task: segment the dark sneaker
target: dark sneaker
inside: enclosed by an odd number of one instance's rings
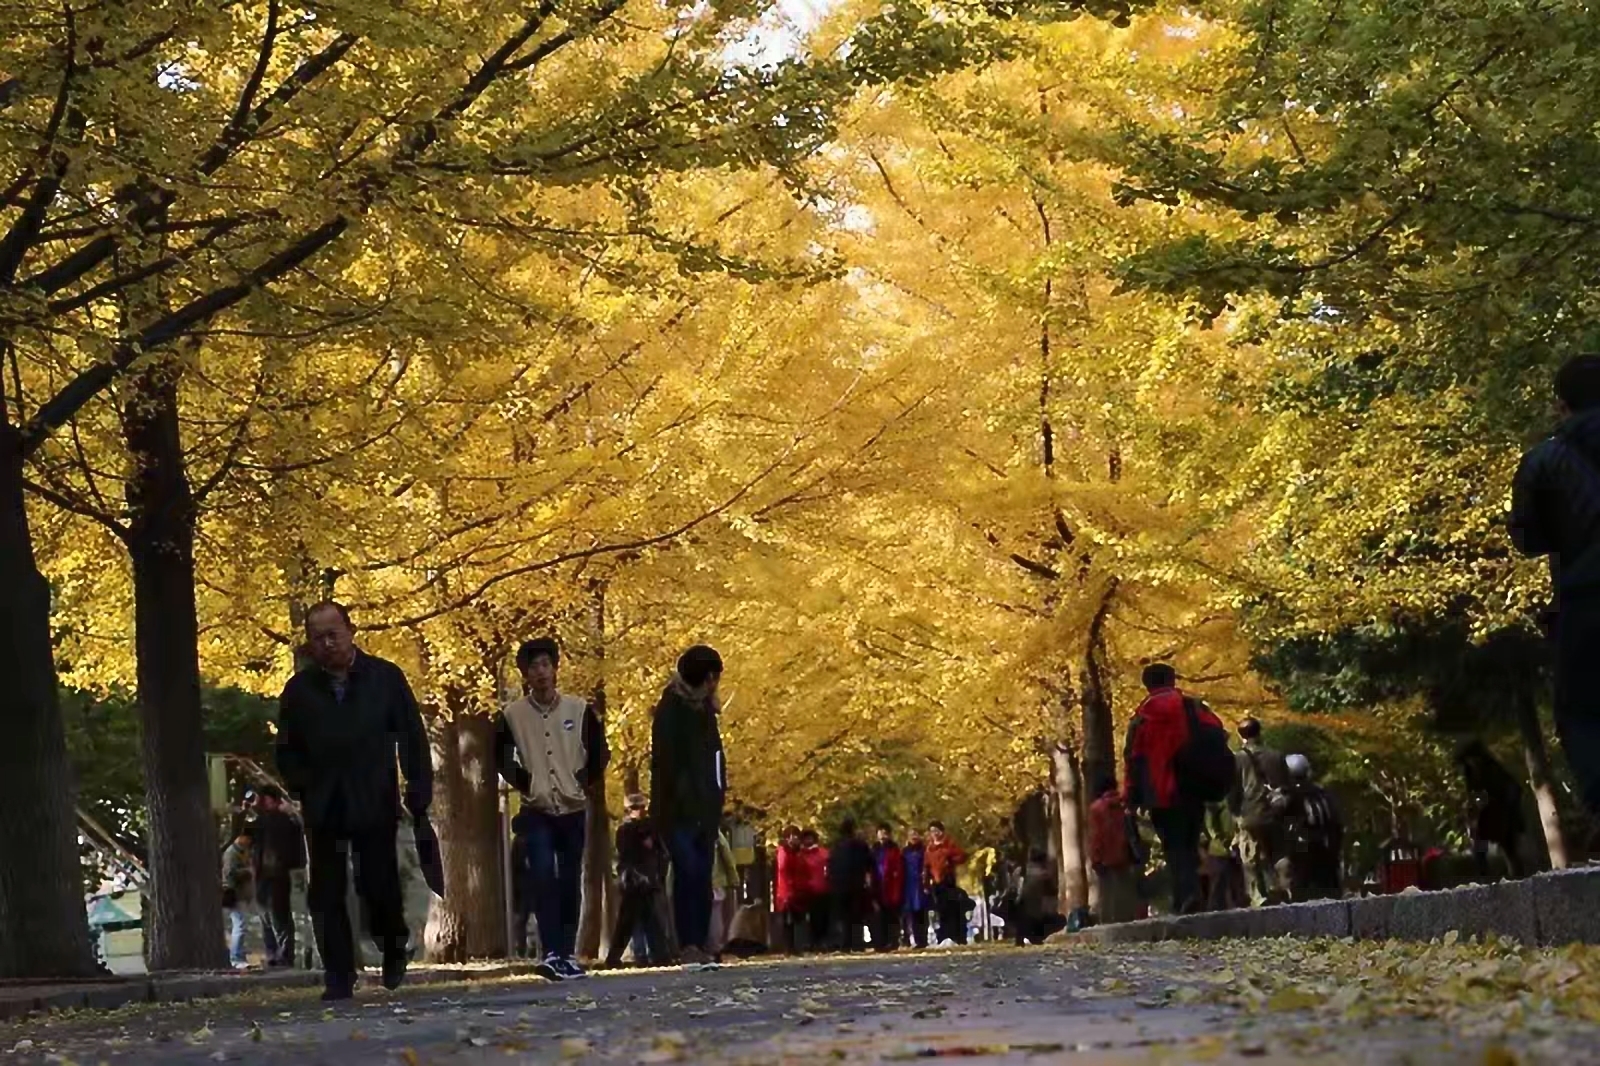
[[[346,1001],[353,998],[357,975],[349,974],[340,979],[330,975],[326,980],[324,992],[321,997],[322,1002],[333,1002]]]
[[[583,979],[589,976],[586,970],[571,956],[559,959],[557,964],[561,970],[564,979],[571,980]]]
[[[405,980],[408,963],[408,954],[404,951],[392,952],[385,952],[382,969],[382,983],[384,988],[393,991],[401,987]]]
[[[552,981],[561,981],[567,978],[561,965],[562,960],[555,956],[548,956],[534,966],[534,974]]]

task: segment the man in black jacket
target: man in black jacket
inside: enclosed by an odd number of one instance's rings
[[[432,799],[432,768],[429,748],[417,703],[399,666],[356,649],[349,612],[341,605],[329,602],[311,607],[305,620],[308,651],[314,663],[291,678],[281,695],[276,753],[279,773],[299,803],[309,839],[310,881],[307,899],[325,969],[325,1000],[349,999],[353,993],[356,975],[354,936],[346,904],[348,862],[354,860],[356,887],[368,910],[371,935],[383,954],[383,985],[392,989],[404,982],[409,942],[396,849],[401,793],[396,754],[405,774],[404,804],[414,817],[425,815]]]
[[[651,812],[670,852],[673,874],[673,913],[682,962],[693,965],[711,960],[707,953],[713,897],[712,870],[726,787],[723,747],[719,732],[717,691],[723,668],[721,657],[710,647],[698,645],[685,651],[656,709],[653,720],[651,762],[652,785]]]
[[[1600,354],[1573,357],[1558,372],[1554,382],[1561,422],[1554,434],[1524,455],[1514,481],[1510,534],[1518,550],[1529,556],[1548,556],[1552,582],[1554,643],[1556,651],[1554,722],[1584,802],[1591,815],[1600,815],[1600,689],[1589,678],[1595,648],[1600,646]]]
[[[524,683],[524,696],[507,704],[495,721],[498,772],[521,796],[521,807],[511,826],[524,845],[525,901],[536,917],[543,956],[535,971],[550,980],[578,979],[586,974],[575,958],[590,789],[601,779],[611,756],[599,714],[581,697],[561,693],[558,687],[559,647],[553,638],[526,641],[517,652],[517,664]]]

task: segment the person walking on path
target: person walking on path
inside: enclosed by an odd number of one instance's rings
[[[1099,913],[1096,917],[1101,925],[1133,921],[1137,906],[1137,876],[1134,864],[1134,852],[1129,839],[1129,818],[1115,779],[1108,775],[1098,783],[1096,797],[1088,810],[1089,834],[1088,848],[1091,867],[1099,883]]]
[[[1600,692],[1588,677],[1595,648],[1600,645],[1600,354],[1583,354],[1570,359],[1555,375],[1554,386],[1560,423],[1553,435],[1525,453],[1514,478],[1509,533],[1515,546],[1523,555],[1548,557],[1553,601],[1546,618],[1555,649],[1554,724],[1576,782],[1580,800],[1591,816],[1600,816]]]
[[[1243,743],[1236,755],[1237,775],[1235,787],[1228,797],[1228,808],[1238,827],[1237,843],[1250,902],[1257,907],[1282,901],[1288,893],[1277,873],[1284,848],[1284,813],[1287,805],[1289,781],[1283,755],[1261,743],[1261,723],[1253,717],[1243,720],[1237,731]]]
[[[1047,937],[1065,927],[1066,923],[1059,910],[1058,880],[1055,868],[1042,849],[1034,849],[1029,855],[1016,892],[1016,901],[1011,923],[1013,940],[1017,946],[1042,944]]]
[[[1194,735],[1189,719],[1193,717],[1197,727],[1223,731],[1223,727],[1211,710],[1178,689],[1174,667],[1158,662],[1144,667],[1143,681],[1149,695],[1132,716],[1125,745],[1126,777],[1130,806],[1148,811],[1162,846],[1171,875],[1174,914],[1193,912],[1204,904],[1199,894],[1200,840],[1205,802],[1180,780],[1179,765]]]
[[[877,919],[874,928],[874,948],[879,951],[894,951],[899,947],[903,905],[905,901],[905,860],[901,849],[894,841],[891,827],[885,822],[877,827],[877,841],[873,851],[878,886]]]
[[[346,903],[349,867],[353,859],[357,892],[365,904],[371,934],[382,954],[382,981],[391,990],[403,984],[409,955],[409,932],[405,919],[397,849],[401,794],[399,767],[405,779],[404,807],[416,819],[425,818],[432,801],[432,761],[419,709],[402,670],[393,663],[357,649],[349,611],[335,602],[313,605],[304,618],[311,665],[290,679],[281,696],[275,760],[281,777],[299,805],[309,842],[308,903],[325,972],[325,1000],[351,998],[356,978],[354,934]]]
[[[716,848],[712,874],[713,902],[711,917],[711,928],[707,949],[709,954],[720,955],[728,937],[740,900],[742,880],[727,832],[719,828],[716,837]]]
[[[918,948],[926,948],[928,941],[928,915],[930,908],[930,900],[926,885],[925,848],[920,832],[913,827],[908,833],[906,846],[902,850],[902,859],[904,867],[904,918],[909,936],[909,942]]]
[[[522,796],[521,807],[511,826],[525,842],[526,901],[534,913],[544,957],[534,972],[552,980],[578,979],[586,975],[575,958],[590,789],[603,778],[610,756],[603,725],[591,705],[581,697],[561,693],[558,686],[560,652],[555,639],[542,638],[525,642],[518,650],[516,662],[524,683],[524,695],[505,706],[496,719],[496,758],[500,776]]]
[[[288,808],[283,791],[269,784],[257,791],[255,799],[256,817],[253,862],[256,885],[256,901],[260,907],[264,946],[268,967],[291,967],[294,963],[296,940],[292,901],[293,880],[295,873],[304,869],[306,859],[303,828]]]
[[[811,952],[821,951],[827,946],[831,913],[828,882],[829,850],[821,845],[820,838],[815,830],[807,829],[801,832],[800,873],[801,897],[805,900],[808,938],[807,950]]]
[[[800,927],[806,922],[807,902],[804,898],[800,835],[799,827],[790,824],[783,831],[775,854],[775,876],[774,911],[779,915],[783,951],[789,955],[798,954]]]
[[[715,649],[699,644],[684,652],[658,703],[653,719],[651,760],[652,786],[651,811],[668,847],[672,865],[674,922],[682,961],[690,966],[708,963],[716,839],[726,794],[726,771],[718,721],[720,706],[717,694],[724,664]]]
[[[1497,846],[1504,856],[1510,878],[1520,879],[1528,875],[1521,848],[1526,826],[1523,805],[1523,785],[1493,755],[1481,741],[1473,740],[1464,745],[1455,757],[1463,776],[1472,817],[1471,836],[1475,864],[1479,877],[1489,878],[1489,845]]]
[[[664,885],[665,849],[647,812],[647,798],[640,793],[626,796],[624,818],[618,827],[615,840],[617,873],[621,899],[615,932],[611,940],[606,964],[608,968],[618,968],[624,951],[633,939],[636,929],[643,928],[645,953],[636,953],[636,964],[663,965],[667,963],[665,937],[659,918],[657,898]]]
[[[841,824],[838,840],[829,853],[827,868],[829,887],[838,933],[838,945],[844,952],[855,952],[862,949],[864,928],[873,920],[878,888],[877,868],[871,849],[860,837],[854,820],[846,817]]]
[[[1342,820],[1331,795],[1312,780],[1312,767],[1305,755],[1295,754],[1286,758],[1290,781],[1290,792],[1286,818],[1288,841],[1288,879],[1291,897],[1296,902],[1325,899],[1339,899],[1342,895],[1342,853],[1343,831]]]
[[[228,917],[230,962],[234,968],[243,969],[249,965],[245,947],[248,918],[253,911],[256,892],[252,866],[255,830],[248,825],[241,828],[235,838],[224,850],[222,858],[222,901]]]
[[[958,870],[967,860],[967,854],[948,834],[942,822],[934,821],[929,825],[928,842],[924,851],[925,880],[937,919],[939,942],[963,945],[967,942],[967,927],[964,895],[957,884]]]

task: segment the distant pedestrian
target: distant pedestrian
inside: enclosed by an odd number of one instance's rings
[[[306,857],[303,828],[288,807],[284,793],[277,786],[267,785],[257,791],[255,800],[256,816],[253,863],[256,886],[256,900],[261,909],[264,948],[268,967],[291,967],[294,963],[296,940],[292,898],[294,874],[305,869]]]
[[[249,917],[255,913],[255,886],[251,861],[254,845],[254,828],[245,825],[224,850],[222,860],[222,902],[228,918],[230,963],[237,969],[249,966],[245,945]]]
[[[781,924],[781,939],[783,950],[790,955],[798,954],[802,930],[808,922],[809,902],[805,895],[801,853],[801,832],[797,826],[790,825],[783,830],[775,855],[775,876],[774,909]]]
[[[1488,856],[1490,844],[1496,846],[1505,857],[1508,871],[1513,880],[1525,877],[1528,871],[1522,857],[1522,846],[1527,827],[1523,804],[1524,792],[1522,784],[1489,750],[1481,741],[1474,740],[1464,744],[1455,757],[1465,784],[1471,816],[1471,837],[1476,868],[1479,876],[1487,879],[1490,874]]]
[[[1240,833],[1226,803],[1206,804],[1203,843],[1202,880],[1205,886],[1206,911],[1229,910],[1246,906],[1249,902],[1236,842]]]
[[[657,898],[665,883],[665,849],[647,812],[647,798],[641,794],[631,794],[625,798],[624,817],[616,832],[616,862],[621,899],[616,926],[606,961],[609,968],[617,967],[636,930],[643,929],[645,952],[635,952],[635,964],[665,965],[667,961],[665,935],[659,919]]]
[[[397,849],[401,795],[399,766],[405,778],[404,807],[416,819],[425,818],[432,800],[432,760],[418,705],[402,671],[395,664],[357,649],[349,611],[330,601],[312,607],[304,617],[308,648],[313,664],[291,677],[280,698],[276,756],[280,775],[297,800],[308,838],[310,884],[307,896],[325,969],[325,1000],[342,1000],[353,996],[356,974],[354,935],[346,903],[349,865],[354,861],[356,890],[364,902],[372,937],[382,953],[382,978],[385,988],[398,988],[404,979],[409,958],[409,931],[406,925]]]
[[[926,948],[928,939],[928,915],[931,908],[930,898],[925,881],[925,846],[920,832],[912,827],[908,832],[906,845],[902,850],[902,860],[904,868],[904,895],[903,902],[904,920],[909,942],[918,948]]]
[[[846,817],[841,824],[838,839],[830,851],[828,862],[828,878],[840,949],[849,952],[860,951],[864,943],[863,935],[866,925],[873,920],[877,889],[877,869],[871,849],[860,837],[854,820]]]
[[[1189,913],[1203,907],[1199,884],[1200,844],[1204,804],[1211,797],[1198,794],[1195,784],[1182,779],[1194,768],[1191,743],[1201,741],[1200,730],[1224,731],[1220,722],[1210,709],[1178,689],[1175,670],[1168,663],[1146,665],[1142,679],[1149,695],[1134,714],[1128,730],[1125,751],[1128,799],[1132,807],[1146,810],[1161,842],[1173,883],[1172,913]],[[1233,775],[1232,756],[1226,752],[1225,732],[1222,750],[1229,780],[1220,784],[1224,796]]]
[[[1043,850],[1033,849],[1022,872],[1011,922],[1014,943],[1018,946],[1042,944],[1048,936],[1066,927],[1066,919],[1061,915],[1058,891],[1058,880],[1055,868]]]
[[[724,752],[720,734],[718,689],[724,662],[714,649],[700,644],[685,651],[655,710],[652,729],[652,814],[668,846],[671,859],[674,922],[682,961],[692,966],[712,961],[709,948],[716,839],[726,794]]]
[[[739,905],[742,888],[742,878],[726,830],[718,829],[712,878],[713,902],[710,937],[707,950],[711,954],[720,956]]]
[[[1237,729],[1243,745],[1236,755],[1238,775],[1235,787],[1228,797],[1228,808],[1238,828],[1237,842],[1247,891],[1252,905],[1257,906],[1284,901],[1288,893],[1277,873],[1284,849],[1284,816],[1288,801],[1289,779],[1283,755],[1261,743],[1261,723],[1254,718],[1246,718]]]
[[[886,822],[877,827],[877,839],[873,852],[878,881],[877,917],[874,927],[874,947],[880,951],[893,951],[899,947],[905,894],[905,862],[902,850],[894,841],[892,829]]]
[[[1600,354],[1580,354],[1564,364],[1554,378],[1559,424],[1553,435],[1524,454],[1514,480],[1509,528],[1512,541],[1524,555],[1549,557],[1553,603],[1547,619],[1555,648],[1556,668],[1554,703],[1555,728],[1578,786],[1580,799],[1592,818],[1600,815],[1600,692],[1592,683],[1594,648],[1600,647]]]
[[[935,821],[930,823],[924,858],[925,864],[924,878],[937,919],[939,943],[967,944],[966,897],[958,885],[958,869],[968,861],[966,853],[947,832],[942,822]]]
[[[603,726],[594,708],[582,697],[562,693],[558,686],[560,651],[554,638],[527,640],[518,650],[516,658],[525,694],[507,704],[496,719],[496,759],[500,776],[523,797],[511,829],[524,840],[526,900],[536,919],[543,958],[534,971],[550,980],[579,979],[586,974],[575,958],[590,791],[602,778],[611,757]]]
[[[1089,856],[1091,867],[1099,883],[1099,912],[1096,916],[1100,924],[1113,924],[1134,920],[1137,907],[1138,877],[1134,862],[1135,853],[1129,839],[1130,821],[1115,779],[1107,775],[1096,787],[1096,797],[1089,809]]]
[[[1285,758],[1290,780],[1290,797],[1286,815],[1290,896],[1297,902],[1322,899],[1336,899],[1342,896],[1342,855],[1343,827],[1340,815],[1331,795],[1312,780],[1312,767],[1305,755],[1295,754]]]
[[[800,896],[806,903],[807,950],[814,952],[824,950],[829,942],[829,930],[832,914],[828,876],[829,850],[821,845],[819,834],[814,829],[804,829],[800,836],[801,849],[799,858]]]

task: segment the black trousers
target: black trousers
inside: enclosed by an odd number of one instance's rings
[[[906,912],[906,917],[910,932],[911,942],[918,948],[926,948],[928,944],[928,913],[926,909],[918,909]]]
[[[902,921],[902,912],[899,908],[880,905],[873,926],[874,940],[873,947],[879,951],[893,951],[899,947]]]
[[[940,885],[933,888],[938,927],[938,935],[941,942],[948,940],[959,945],[967,944],[967,925],[963,894],[959,888],[954,885]]]
[[[409,934],[404,915],[402,887],[398,867],[396,823],[359,831],[309,830],[309,870],[308,903],[318,947],[330,985],[351,981],[356,972],[353,924],[346,905],[348,889],[347,864],[354,866],[355,888],[367,912],[372,939],[385,956],[406,953]]]
[[[260,905],[264,948],[268,966],[294,966],[296,935],[292,909],[292,882],[288,876],[260,880],[258,890],[258,901]]]
[[[1568,593],[1561,596],[1553,631],[1556,654],[1556,673],[1554,710],[1555,728],[1577,786],[1581,802],[1591,816],[1600,816],[1600,690],[1590,680],[1596,647],[1600,645],[1600,595],[1574,595]]]
[[[666,943],[657,902],[657,889],[635,891],[623,891],[620,904],[617,924],[607,955],[607,965],[614,967],[620,964],[623,953],[631,941],[637,927],[643,926],[649,959],[635,959],[637,963],[649,962],[654,965],[666,964]]]

